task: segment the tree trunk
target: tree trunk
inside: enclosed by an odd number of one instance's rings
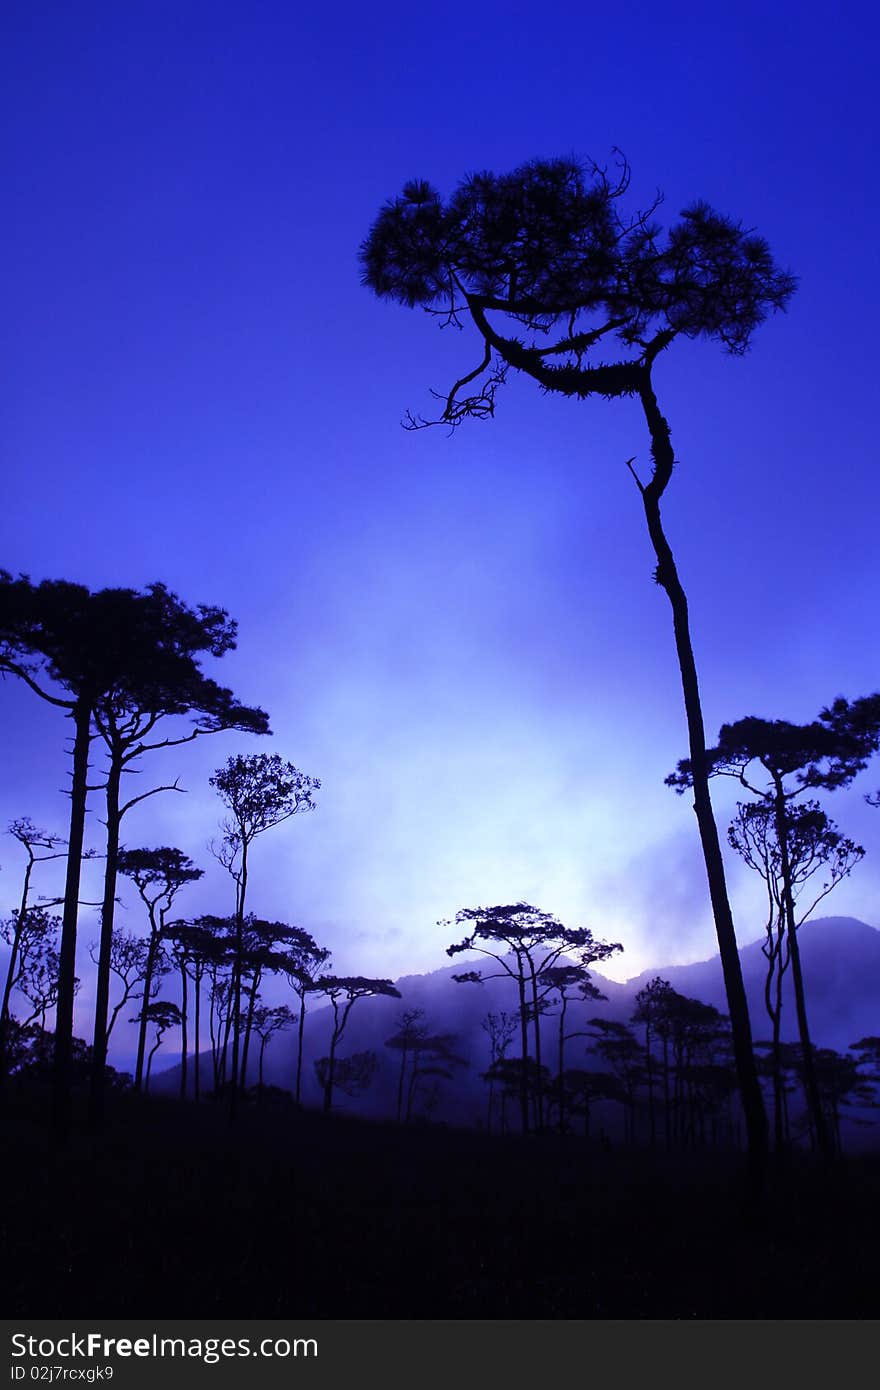
[[[160,937],[160,931],[151,912],[150,917],[151,929],[144,980],[141,1016],[139,1022],[138,1043],[134,1087],[136,1091],[141,1090],[144,1082],[144,1063],[148,1022],[147,1011],[150,1001],[152,984],[158,952]]]
[[[650,1022],[646,1022],[645,1047],[646,1068],[648,1099],[650,1138],[651,1147],[656,1148],[656,1122],[654,1096],[654,1084],[653,1057],[651,1043],[651,1029]]]
[[[181,975],[181,1072],[179,1096],[181,1100],[185,1100],[187,1088],[187,1072],[188,1050],[187,1022],[188,1002],[186,959],[182,956],[180,965]]]
[[[195,1018],[194,1055],[194,1098],[197,1103],[200,1099],[200,1024],[201,1002],[201,988],[203,967],[197,959],[194,965]]]
[[[559,1134],[564,1136],[567,1116],[567,1097],[563,1079],[565,1068],[565,1046],[566,1036],[564,1030],[568,999],[564,986],[560,992],[560,1006],[558,1048],[559,1117]]]
[[[73,708],[74,737],[70,825],[61,936],[53,1070],[53,1126],[56,1142],[63,1143],[70,1133],[73,1023],[78,912],[87,798],[88,761],[91,738],[91,701],[85,696],[80,696]]]
[[[784,1080],[782,1064],[781,1035],[781,1015],[783,999],[783,973],[782,942],[780,938],[775,944],[775,949],[771,959],[765,994],[765,999],[772,1024],[772,1058],[774,1101],[774,1147],[777,1154],[781,1154],[785,1148],[786,1141],[784,1115]],[[775,960],[775,1002],[771,1002],[774,962]]]
[[[304,1038],[304,1026],[306,1009],[305,1002],[306,990],[304,987],[298,997],[300,1001],[300,1014],[298,1028],[297,1057],[295,1087],[295,1103],[299,1106],[301,1102],[301,1089],[303,1054]]]
[[[540,1010],[538,992],[538,984],[535,970],[533,964],[529,961],[532,992],[533,1027],[535,1042],[536,1077],[535,1082],[535,1106],[536,1128],[539,1133],[543,1131],[544,1114],[543,1097],[543,1088],[541,1068],[541,1043]]]
[[[146,1067],[146,1072],[144,1080],[144,1093],[148,1094],[153,1058],[160,1045],[161,1035],[157,1033],[157,1037],[155,1042],[148,1055]]]
[[[337,1030],[334,1028],[330,1046],[323,1098],[323,1111],[328,1114],[332,1107],[332,1098],[334,1082],[335,1056],[338,1039]]]
[[[664,1029],[662,1040],[663,1044],[663,1074],[664,1096],[664,1126],[665,1146],[668,1151],[671,1147],[671,1108],[669,1075],[670,1071],[669,1058],[669,1045],[668,1030]]]
[[[118,866],[120,831],[120,790],[122,763],[112,748],[105,792],[107,841],[101,920],[99,955],[97,970],[93,1049],[90,1083],[89,1116],[91,1126],[96,1129],[101,1127],[104,1117],[105,1085],[105,1070],[108,1046],[108,1022],[112,945]]]
[[[254,974],[249,992],[249,997],[247,1017],[242,1046],[241,1075],[240,1082],[242,1090],[246,1089],[248,1055],[253,1026],[253,1020],[257,997],[262,974],[262,970],[258,969]]]
[[[750,1200],[756,1205],[761,1201],[766,1175],[768,1132],[766,1114],[752,1047],[751,1027],[734,925],[726,885],[723,860],[710,796],[706,757],[706,744],[698,679],[690,632],[687,600],[662,523],[660,503],[675,463],[668,424],[660,411],[648,373],[639,393],[650,436],[654,467],[651,481],[641,488],[647,526],[657,560],[656,579],[666,592],[672,609],[675,642],[683,691],[696,813],[722,967],[733,1040],[736,1069],[748,1140],[748,1183]]]
[[[35,858],[34,853],[27,845],[28,861],[25,869],[21,899],[14,929],[0,1013],[0,1088],[4,1083],[7,1063],[6,1061],[8,1021],[10,1012],[10,998],[16,979],[15,973],[21,936],[26,918],[29,893],[29,885]]]
[[[398,1078],[397,1101],[397,1123],[401,1125],[403,1110],[404,1086],[405,1073],[408,1056],[408,1051],[405,1045],[402,1051],[400,1069]]]
[[[802,1072],[808,1109],[821,1156],[827,1164],[833,1157],[833,1147],[822,1107],[809,1031],[794,909],[786,819],[786,804],[781,779],[778,774],[774,774],[775,792],[774,797],[775,827],[780,853],[780,865],[783,883],[783,900],[790,960],[802,1057]]]
[[[235,1120],[237,1105],[237,1095],[239,1084],[240,1049],[241,1039],[241,992],[244,912],[247,881],[247,840],[242,833],[242,865],[240,882],[238,886],[236,912],[235,957],[234,966],[232,1036],[233,1040],[230,1095],[230,1122]]]
[[[528,1051],[527,1008],[525,990],[525,980],[522,968],[522,962],[518,960],[518,974],[517,979],[519,995],[519,1010],[520,1018],[522,1059],[519,1091],[520,1095],[521,1122],[523,1135],[529,1132],[529,1105],[527,1067],[529,1058]]]

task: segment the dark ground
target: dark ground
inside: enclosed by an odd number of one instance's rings
[[[880,1154],[843,1160],[830,1180],[804,1160],[776,1184],[763,1230],[748,1225],[740,1207],[742,1156],[712,1153],[677,1155],[598,1148],[554,1137],[500,1138],[440,1128],[405,1128],[248,1105],[231,1132],[224,1106],[208,1102],[199,1106],[114,1095],[103,1137],[76,1131],[63,1157],[51,1156],[41,1098],[7,1095],[3,1106],[1,1260],[6,1272],[6,1317],[475,1318],[749,1318],[874,1318],[877,1310],[876,1271],[880,1222]]]

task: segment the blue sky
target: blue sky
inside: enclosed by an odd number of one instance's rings
[[[789,311],[763,326],[743,361],[705,344],[676,344],[655,374],[679,460],[665,514],[690,600],[708,731],[747,713],[806,720],[837,693],[859,695],[878,688],[877,468],[872,402],[877,366],[875,10],[845,3],[835,15],[806,4],[584,8],[562,5],[318,7],[177,3],[8,6],[3,47],[5,370],[0,395],[3,566],[98,587],[164,581],[190,603],[221,603],[239,621],[240,645],[212,673],[271,714],[272,740],[218,736],[151,765],[136,789],[178,771],[189,793],[148,801],[126,825],[127,844],[179,844],[209,871],[181,909],[228,911],[230,886],[205,851],[221,810],[206,780],[228,753],[266,747],[324,780],[316,812],[265,835],[254,852],[252,908],[262,915],[300,922],[333,949],[338,969],[392,976],[441,966],[450,931],[435,924],[465,905],[522,898],[627,946],[616,975],[715,951],[692,810],[662,784],[686,746],[670,620],[625,459],[648,460],[645,431],[635,404],[551,401],[525,380],[508,383],[493,421],[408,435],[398,422],[472,363],[473,345],[418,313],[381,303],[360,287],[356,252],[382,202],[416,175],[448,192],[465,173],[570,152],[604,161],[618,145],[631,162],[633,206],[664,190],[663,219],[700,197],[759,230],[801,283]],[[0,820],[22,814],[64,828],[64,719],[7,681],[2,688]],[[862,804],[871,776],[828,806],[870,855],[828,907],[880,925],[879,815]],[[761,894],[731,862],[732,901],[743,942],[761,932]],[[19,864],[12,841],[0,855],[4,908],[16,901]],[[722,786],[716,799],[723,827],[736,797]],[[86,909],[81,939],[96,935]]]

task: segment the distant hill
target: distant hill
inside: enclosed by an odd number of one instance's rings
[[[452,976],[470,967],[460,962],[428,974],[405,976],[396,981],[402,999],[375,998],[361,1001],[353,1009],[341,1049],[343,1054],[374,1050],[381,1066],[368,1092],[354,1100],[340,1093],[336,1099],[340,1111],[387,1116],[395,1113],[398,1055],[385,1046],[403,1009],[423,1008],[429,1032],[455,1034],[455,1050],[466,1061],[454,1084],[444,1086],[434,1116],[456,1124],[482,1124],[487,1090],[479,1075],[488,1066],[488,1042],[480,1023],[490,1010],[514,1012],[516,1001],[512,982],[500,977],[480,985],[456,983]],[[826,918],[804,924],[799,933],[813,1043],[843,1051],[862,1036],[880,1033],[880,931],[855,918]],[[629,1022],[637,992],[657,975],[669,981],[678,992],[727,1011],[720,960],[717,955],[705,961],[649,970],[622,984],[593,973],[594,981],[607,997],[605,1002],[569,1007],[567,1030],[574,1032],[594,1016]],[[304,1098],[307,1104],[319,1106],[321,1098],[313,1063],[327,1052],[330,1023],[329,1007],[320,1004],[307,1017],[305,1033]],[[770,1035],[763,1000],[765,961],[759,940],[741,949],[741,959],[756,1041]],[[294,1081],[295,1039],[290,1032],[275,1036],[265,1051],[265,1082],[290,1090]],[[786,1039],[797,1038],[789,974],[783,1032]],[[154,1089],[171,1092],[179,1082],[179,1069],[175,1066],[153,1078]],[[574,1067],[586,1061],[586,1040],[575,1039],[568,1044],[567,1063]],[[553,1020],[548,1018],[546,1028],[547,1046],[552,1046]],[[254,1047],[252,1079],[256,1079],[256,1051]]]
[[[861,1037],[880,1034],[880,931],[856,919],[847,917],[829,917],[806,922],[798,931],[811,1034],[815,1044],[844,1051]],[[720,959],[717,954],[707,961],[643,972],[624,986],[633,995],[658,973],[680,992],[727,1011]],[[769,1024],[762,996],[767,965],[758,940],[739,952],[756,1041],[769,1036]],[[797,1033],[789,971],[783,1015],[783,1036],[794,1041]]]

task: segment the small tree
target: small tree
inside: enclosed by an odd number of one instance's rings
[[[791,960],[791,941],[797,950],[796,936],[790,935],[787,908],[789,897],[795,910],[794,930],[798,930],[819,904],[862,858],[865,851],[841,834],[815,800],[797,807],[787,803],[781,817],[776,806],[764,801],[738,804],[737,814],[728,831],[729,842],[746,864],[761,876],[767,892],[767,914],[762,949],[767,962],[764,991],[765,1006],[772,1025],[771,1056],[774,1103],[774,1136],[777,1153],[784,1148],[785,1083],[781,1061],[781,1022],[783,1002],[783,981]],[[806,889],[811,900],[802,907],[799,902]],[[816,874],[827,875],[819,886],[813,887]],[[785,837],[784,845],[779,841],[780,827]],[[787,864],[787,880],[782,864]]]
[[[316,991],[318,978],[330,966],[331,954],[329,949],[319,946],[308,932],[301,928],[291,928],[286,947],[286,962],[284,969],[288,980],[299,1002],[299,1011],[294,1093],[296,1105],[301,1104],[301,1089],[305,1022],[308,996]]]
[[[57,944],[61,920],[40,907],[31,907],[26,910],[23,921],[18,917],[0,924],[0,932],[5,940],[11,941],[17,937],[18,944],[17,967],[14,987],[28,1002],[30,1012],[19,1023],[23,1029],[38,1021],[42,1031],[46,1030],[48,1012],[57,1007],[58,993],[59,955]],[[75,980],[75,991],[79,982]]]
[[[379,996],[401,998],[400,993],[389,980],[358,977],[321,976],[316,983],[316,988],[328,998],[332,1007],[333,1022],[328,1056],[316,1063],[316,1070],[323,1093],[323,1110],[328,1113],[332,1107],[333,1090],[336,1083],[336,1068],[338,1048],[344,1034],[352,1009],[360,999]]]
[[[496,1078],[498,1067],[506,1058],[508,1050],[517,1032],[517,1015],[502,1010],[497,1012],[490,1011],[481,1021],[480,1026],[487,1036],[489,1044],[489,1068],[482,1078],[488,1082],[487,1129],[491,1132],[493,1121],[493,1108]],[[502,1107],[502,1132],[505,1128],[505,1115]]]
[[[149,1009],[156,978],[162,966],[161,953],[170,911],[178,894],[183,887],[200,879],[204,871],[194,866],[188,856],[178,849],[165,846],[153,849],[119,850],[119,872],[132,879],[147,910],[149,925],[143,994],[143,1005],[137,1020],[140,1024],[134,1085],[140,1091],[143,1081],[147,1026],[150,1019]],[[180,1009],[174,1026],[181,1026]]]
[[[246,1086],[248,1058],[255,1011],[261,986],[265,973],[284,973],[288,967],[288,945],[298,934],[298,930],[280,922],[272,922],[257,918],[250,914],[245,918],[243,939],[242,976],[247,975],[247,1007],[243,1014],[242,1029],[243,1044],[241,1053],[240,1082],[241,1089]]]
[[[26,861],[18,910],[11,920],[3,926],[4,939],[10,947],[10,951],[0,1010],[0,1080],[6,1072],[5,1054],[7,1025],[11,993],[21,973],[20,959],[21,937],[27,923],[31,879],[34,867],[38,863],[65,857],[63,838],[37,828],[29,818],[21,817],[9,822],[8,833],[25,849]]]
[[[260,1040],[258,1059],[258,1085],[262,1090],[263,1082],[264,1053],[269,1042],[276,1033],[290,1029],[297,1023],[297,1017],[286,1004],[275,1006],[258,1006],[253,1013],[253,1028]]]
[[[442,1083],[453,1079],[457,1069],[467,1066],[467,1060],[455,1052],[456,1036],[452,1034],[426,1035],[413,1041],[412,1057],[406,1095],[405,1122],[410,1123],[419,1103],[424,1114],[430,1113],[439,1102]]]
[[[594,1050],[606,1064],[620,1086],[619,1094],[624,1116],[624,1142],[635,1143],[635,1131],[636,1095],[645,1078],[641,1049],[630,1028],[621,1022],[594,1017],[590,1021],[595,1039]]]
[[[180,1026],[181,1018],[179,1007],[170,1001],[155,1001],[145,1004],[139,1014],[129,1021],[140,1023],[144,1030],[148,1024],[152,1024],[155,1030],[154,1041],[147,1058],[145,1075],[143,1085],[144,1093],[148,1092],[154,1055],[161,1045],[164,1034],[174,1027]]]
[[[668,1024],[673,999],[678,997],[670,983],[655,976],[650,983],[636,994],[636,1008],[630,1021],[645,1026],[645,1072],[648,1095],[650,1132],[652,1147],[656,1142],[656,1119],[654,1097],[654,1063],[653,1046],[655,1038],[660,1037],[663,1047],[664,1110],[666,1129],[665,1135],[667,1147],[670,1141],[669,1057],[668,1053],[669,1031]]]
[[[570,1002],[574,999],[593,1002],[607,999],[590,978],[586,964],[555,966],[541,972],[540,979],[544,997],[550,1004],[556,995],[557,1041],[557,1082],[556,1095],[559,1133],[564,1134],[566,1130],[566,1112],[567,1092],[562,1080],[566,1070],[565,1059],[565,1044],[576,1037],[585,1035],[583,1030],[568,1032],[566,1028],[566,1019]]]
[[[319,1084],[325,1091],[328,1084],[342,1091],[351,1098],[359,1097],[371,1085],[379,1065],[377,1054],[372,1049],[345,1057],[336,1056],[331,1065],[331,1059],[327,1057],[316,1060],[315,1069]]]
[[[770,721],[751,716],[722,726],[716,747],[703,751],[701,765],[704,775],[731,775],[772,811],[778,854],[784,920],[790,960],[808,1106],[820,1150],[827,1160],[833,1155],[814,1070],[795,916],[791,859],[788,839],[789,803],[809,789],[834,790],[847,785],[866,766],[880,738],[880,705],[878,701],[877,723],[841,719],[836,723],[825,715],[809,724],[800,725],[781,720]],[[686,758],[665,781],[679,793],[694,784],[696,765]],[[760,776],[764,785],[757,785],[754,779]]]
[[[221,844],[211,849],[233,880],[235,887],[235,933],[232,987],[233,995],[232,1011],[233,1031],[231,1106],[234,1114],[239,1081],[243,936],[249,865],[250,847],[257,836],[297,814],[315,809],[313,793],[321,787],[320,780],[300,772],[291,762],[282,760],[279,754],[233,755],[209,780],[230,813],[223,823]]]
[[[422,1007],[405,1010],[396,1020],[396,1032],[385,1041],[385,1046],[398,1052],[400,1057],[398,1077],[396,1109],[396,1118],[398,1125],[402,1122],[404,1111],[405,1084],[408,1064],[415,1045],[427,1036],[428,1030],[424,1020],[425,1011]]]
[[[244,706],[225,688],[203,674],[199,662],[204,652],[218,659],[235,647],[236,625],[223,609],[201,605],[194,611],[159,583],[140,594],[119,593],[120,615],[126,630],[125,677],[99,698],[94,707],[94,724],[107,749],[105,796],[107,841],[96,996],[90,1112],[93,1123],[100,1123],[102,1113],[113,927],[121,827],[124,817],[141,802],[165,790],[181,791],[177,780],[123,800],[122,780],[147,753],[187,744],[206,734],[235,730],[268,735],[268,717],[262,709]],[[183,715],[192,719],[191,727],[174,731],[173,726]],[[157,727],[166,728],[170,718],[173,731],[156,735]]]
[[[147,970],[149,942],[129,932],[114,930],[111,946],[110,963],[111,972],[120,982],[122,992],[114,1005],[107,1023],[103,1055],[107,1055],[111,1035],[119,1014],[132,998],[138,998],[137,986],[144,981]],[[99,946],[96,942],[89,949],[90,960],[97,964]]]
[[[542,1001],[549,987],[541,985],[541,978],[556,965],[563,953],[576,951],[584,963],[601,960],[622,949],[619,943],[596,942],[588,928],[566,928],[556,917],[529,904],[519,902],[514,904],[463,909],[457,913],[455,921],[474,923],[473,931],[461,941],[446,948],[448,956],[471,952],[493,959],[501,969],[489,975],[474,969],[452,977],[458,982],[480,984],[489,979],[507,977],[517,985],[521,1039],[520,1108],[523,1133],[530,1129],[528,1079],[531,1072],[525,1063],[529,1055],[529,1022],[532,1026],[535,1067],[532,1073],[538,1088],[534,1093],[536,1126],[543,1127],[543,1066],[541,1052],[541,1027]]]

